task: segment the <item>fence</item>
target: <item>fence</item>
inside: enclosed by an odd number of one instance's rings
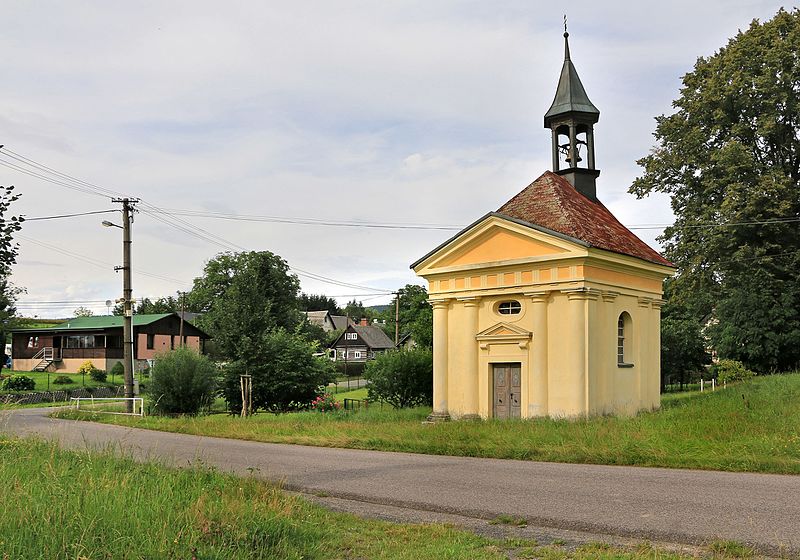
[[[51,391],[24,393],[16,393],[0,394],[0,403],[25,405],[55,402],[66,402],[73,398],[93,398],[91,397],[103,398],[116,397],[124,395],[124,386],[117,386],[115,387],[98,387],[89,389],[85,388],[66,390]]]

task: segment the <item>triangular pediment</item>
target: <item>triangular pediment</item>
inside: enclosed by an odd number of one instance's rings
[[[556,235],[552,235],[540,229],[495,215],[489,215],[481,221],[468,228],[426,257],[415,269],[419,274],[436,269],[469,268],[500,263],[530,260],[544,260],[586,255],[583,247]]]
[[[532,333],[515,325],[503,322],[500,322],[477,334],[476,337],[479,340],[494,339],[516,339],[523,338],[527,339],[531,338]]]

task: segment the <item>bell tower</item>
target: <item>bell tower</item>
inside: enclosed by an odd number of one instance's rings
[[[595,168],[595,159],[593,125],[598,122],[600,112],[589,99],[571,60],[568,39],[569,35],[564,24],[565,55],[554,101],[544,117],[544,127],[551,129],[553,171],[566,179],[582,194],[592,200],[596,200],[596,179],[601,172]]]

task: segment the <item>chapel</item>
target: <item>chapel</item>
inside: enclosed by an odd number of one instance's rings
[[[544,127],[551,130],[552,171],[547,171],[495,211],[488,213],[410,266],[426,282],[433,311],[433,411],[429,420],[480,418],[580,417],[605,414],[629,415],[660,407],[660,315],[663,280],[674,273],[675,266],[622,225],[598,199],[594,128],[600,112],[589,99],[570,58],[568,34],[564,32],[565,56],[554,100],[544,117]]]

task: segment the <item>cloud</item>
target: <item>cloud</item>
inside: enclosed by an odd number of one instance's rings
[[[166,209],[223,211],[242,214],[401,223],[467,224],[506,201],[549,167],[549,134],[542,126],[542,116],[552,100],[563,55],[562,6],[511,0],[499,3],[443,1],[228,3],[190,2],[17,3],[6,7],[0,29],[5,77],[0,105],[1,144],[56,169]],[[660,196],[640,201],[625,192],[639,170],[634,162],[652,147],[653,116],[666,112],[697,56],[710,55],[754,17],[769,18],[779,6],[771,2],[582,2],[571,4],[569,29],[573,58],[589,95],[602,112],[596,131],[600,196],[624,223],[671,220],[668,200]],[[453,234],[447,231],[381,230],[181,218],[223,239],[222,247],[187,234],[142,211],[134,224],[134,290],[136,297],[157,297],[190,287],[206,261],[226,246],[273,251],[300,268],[353,283],[389,289],[417,280],[407,265]],[[25,241],[13,280],[35,298],[114,299],[122,282],[113,269],[121,254],[119,232],[101,229],[96,216],[25,224],[25,235],[102,262],[96,265]],[[119,207],[105,198],[77,193],[0,167],[0,184],[14,183],[24,195],[12,211],[37,216]],[[303,290],[338,295],[343,289],[302,278]],[[52,262],[60,274],[46,274],[36,262]],[[137,270],[177,279],[183,284],[137,274]],[[652,245],[658,232],[638,232]]]

